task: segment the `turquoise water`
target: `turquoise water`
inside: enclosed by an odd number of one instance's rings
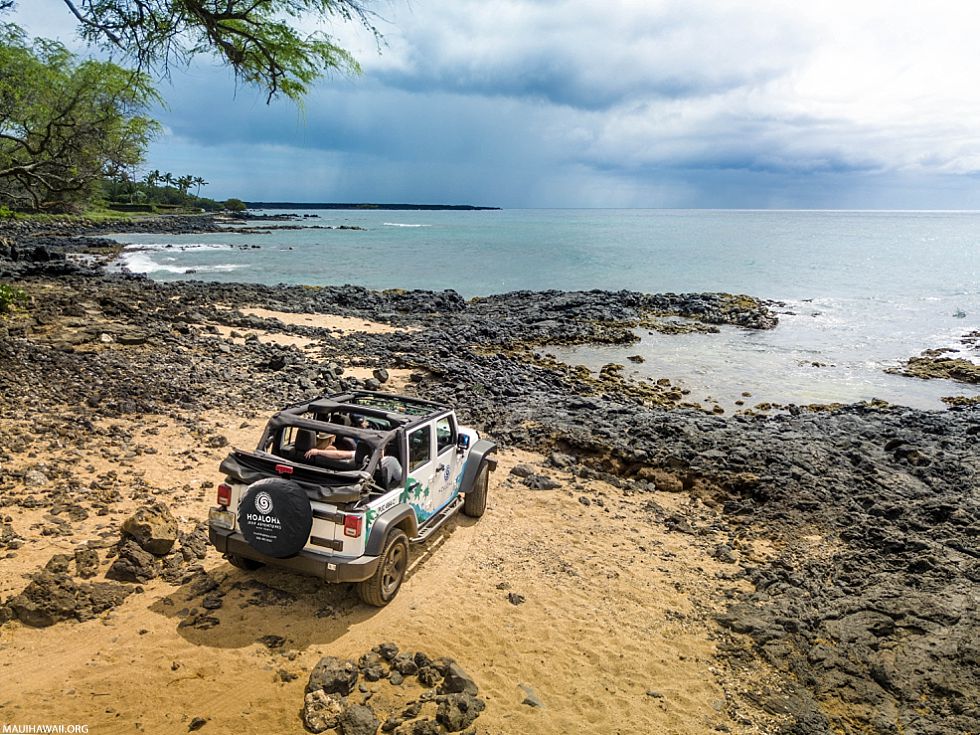
[[[117,239],[130,245],[120,264],[160,280],[188,279],[303,284],[356,284],[374,288],[454,288],[466,297],[525,289],[627,289],[648,292],[724,291],[745,293],[786,302],[778,329],[764,334],[724,329],[721,334],[663,338],[643,333],[641,343],[625,351],[585,348],[562,352],[561,357],[596,368],[604,362],[624,362],[626,354],[641,354],[647,361],[632,368],[639,379],[666,375],[691,388],[692,393],[731,404],[744,389],[754,393],[750,401],[803,402],[879,398],[921,407],[940,407],[941,395],[978,395],[980,389],[883,375],[882,369],[930,347],[962,347],[957,338],[980,325],[980,212],[890,212],[642,210],[513,210],[474,212],[354,211],[295,211],[320,217],[291,223],[321,226],[355,225],[365,231],[328,229],[274,230],[267,234],[222,233],[184,236],[122,235]],[[966,350],[962,355],[980,361],[980,356]]]

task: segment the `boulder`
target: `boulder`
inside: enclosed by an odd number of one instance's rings
[[[100,562],[98,552],[94,549],[85,547],[76,549],[74,556],[77,576],[87,579],[95,576],[98,572]]]
[[[467,693],[473,695],[478,694],[478,686],[457,663],[453,662],[446,667],[443,682],[439,689],[440,693],[448,694],[459,693]]]
[[[122,529],[124,533],[135,540],[144,551],[160,556],[165,555],[171,551],[178,537],[178,528],[177,523],[167,506],[161,503],[156,503],[139,509],[123,522]]]
[[[310,732],[317,733],[337,727],[340,715],[344,712],[343,702],[338,696],[326,693],[320,689],[306,693],[302,717],[304,725]]]
[[[341,659],[333,656],[324,656],[317,664],[312,671],[306,688],[307,693],[320,690],[327,694],[339,694],[343,696],[349,695],[353,690],[358,678],[358,669],[353,661]]]
[[[207,555],[207,550],[209,547],[207,525],[206,523],[200,523],[194,530],[189,533],[180,532],[179,536],[180,542],[179,550],[182,557],[185,562],[191,562],[195,560],[203,560]]]
[[[415,675],[419,668],[412,654],[410,653],[399,653],[394,658],[391,665],[397,672],[405,676]]]
[[[525,478],[535,475],[533,468],[524,464],[518,464],[511,469],[509,474],[513,475],[520,478]]]
[[[54,554],[44,566],[44,570],[56,574],[60,574],[67,575],[69,572],[69,567],[72,557],[65,554]]]
[[[87,620],[119,604],[133,591],[129,588],[109,583],[78,584],[71,577],[46,571],[36,574],[28,586],[18,595],[7,601],[6,606],[23,624],[35,627],[47,627],[60,621],[73,619],[80,621]]]
[[[355,704],[347,706],[339,717],[338,728],[343,735],[376,735],[381,723],[371,707],[363,704]]]
[[[401,729],[397,733],[408,733],[411,735],[442,735],[442,730],[436,722],[428,718],[424,718],[411,724],[411,730]],[[407,724],[405,727],[409,727]]]
[[[389,662],[393,661],[400,651],[396,644],[389,642],[384,642],[379,645],[377,650],[384,659]]]
[[[435,719],[449,732],[458,732],[470,727],[485,707],[484,701],[466,692],[446,695],[439,703]]]
[[[532,474],[522,479],[522,483],[532,490],[553,490],[561,487],[561,483],[546,475]]]
[[[386,662],[379,653],[370,652],[360,657],[358,667],[365,680],[370,682],[379,681],[387,676],[387,669]]]
[[[119,554],[106,573],[107,578],[119,581],[138,583],[145,583],[159,576],[161,572],[161,565],[159,560],[153,555],[145,551],[132,540],[126,540],[119,545]]]

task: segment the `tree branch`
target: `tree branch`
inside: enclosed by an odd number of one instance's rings
[[[76,18],[84,25],[100,31],[115,45],[122,49],[126,49],[121,39],[110,30],[108,26],[99,24],[82,14],[82,13],[71,0],[63,0],[63,1]]]

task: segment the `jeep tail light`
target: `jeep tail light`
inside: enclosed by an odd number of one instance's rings
[[[217,490],[217,501],[218,505],[225,507],[229,506],[231,502],[232,489],[230,485],[223,483],[218,485]]]
[[[293,467],[288,465],[278,464],[275,467],[275,471],[280,475],[284,475],[284,476],[293,474]]]
[[[344,522],[344,535],[348,537],[357,538],[361,535],[362,529],[363,516],[357,515],[345,515]]]

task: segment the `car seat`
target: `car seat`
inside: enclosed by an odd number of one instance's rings
[[[304,429],[297,429],[295,433],[293,450],[292,454],[294,461],[303,461],[305,457],[306,452],[316,447],[316,435],[312,430]]]
[[[375,483],[386,491],[390,491],[399,485],[402,478],[402,468],[401,464],[395,457],[389,456],[385,456],[380,461],[379,465],[374,474],[374,479]]]
[[[368,443],[364,441],[357,442],[354,458],[354,467],[360,469],[364,467],[368,461],[372,453],[372,448]]]

